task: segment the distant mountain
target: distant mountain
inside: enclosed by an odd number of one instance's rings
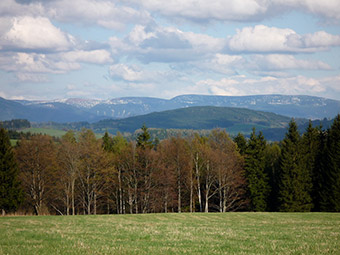
[[[285,116],[279,115],[272,113],[239,108],[204,106],[198,106],[160,112],[156,112],[140,116],[131,117],[123,119],[109,119],[100,121],[91,125],[94,130],[98,132],[103,132],[107,131],[114,133],[118,131],[123,132],[133,132],[138,129],[144,124],[150,128],[173,129],[192,129],[196,130],[220,128],[224,128],[231,134],[236,134],[239,132],[249,133],[254,126],[258,130],[265,130],[274,128],[281,129],[285,129],[288,125],[290,118]]]
[[[110,118],[116,119],[142,115],[154,112],[197,106],[206,106],[235,107],[270,112],[290,117],[314,119],[331,118],[335,117],[340,111],[340,101],[317,97],[305,96],[269,95],[247,96],[218,96],[196,95],[182,95],[168,100],[166,99],[143,97],[132,97],[118,98],[107,100],[81,99],[77,98],[47,101],[7,100],[0,98],[0,120],[21,119],[25,119],[36,122],[45,122],[50,121],[59,122],[82,121],[94,122],[100,120]]]
[[[67,122],[84,121],[82,120],[91,121],[97,121],[103,119],[96,115],[84,110],[64,103],[54,102],[50,102],[28,103],[28,101],[24,102],[25,103],[15,101],[7,100],[0,98],[0,120],[22,119],[26,119],[32,122],[46,122],[50,121],[59,122]]]

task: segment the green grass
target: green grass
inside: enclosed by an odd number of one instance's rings
[[[0,217],[0,254],[340,254],[340,214],[322,213],[253,213],[197,214],[160,214],[126,215],[78,216],[34,216]]]
[[[27,132],[31,132],[33,134],[44,134],[56,137],[62,137],[66,132],[66,131],[54,129],[46,128],[28,128],[21,130],[21,131],[25,133]]]
[[[33,134],[44,134],[60,138],[64,135],[65,135],[67,131],[50,128],[28,128],[26,129],[20,130],[25,133],[27,132],[31,132]],[[103,137],[103,133],[95,133],[96,138],[99,139]]]

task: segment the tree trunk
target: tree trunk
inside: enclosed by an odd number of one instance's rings
[[[94,196],[93,194],[94,198],[93,196],[94,207],[93,205],[94,209],[94,215],[96,215],[97,211],[97,194],[94,190]]]
[[[67,191],[66,198],[66,209],[67,213],[66,211],[67,217],[69,215],[70,207],[70,201],[68,192]]]
[[[137,181],[135,184],[134,191],[135,195],[134,193],[135,199],[135,213],[138,214],[138,192]]]
[[[181,213],[181,185],[180,178],[178,175],[178,213]],[[180,173],[180,170],[179,171]]]
[[[118,198],[119,202],[119,210],[121,214],[123,210],[123,207],[122,209],[123,205],[122,200],[123,200],[122,195],[122,186],[121,173],[121,169],[119,169],[118,172],[118,176],[119,192],[119,200]]]
[[[209,194],[210,187],[209,184],[209,180],[210,176],[209,178],[210,173],[209,162],[207,164],[207,173],[206,182],[205,197],[205,211],[207,214],[208,210],[208,208],[209,204],[208,206]]]
[[[168,201],[168,194],[167,191],[165,195],[164,208],[164,212],[167,213]]]
[[[192,168],[190,171],[191,176],[190,177],[190,211],[192,214],[193,210],[193,179]]]
[[[226,199],[227,201],[226,196],[227,189],[225,186],[223,189],[223,212],[226,212]]]
[[[72,180],[71,188],[71,192],[72,206],[72,215],[75,215],[75,190],[74,192],[75,188],[75,179]]]
[[[209,187],[208,183],[206,183],[206,187],[205,198],[205,211],[207,214],[208,210],[208,204],[209,196],[208,191],[209,193],[209,189],[208,185]]]
[[[195,168],[196,172],[197,186],[198,198],[199,202],[200,212],[202,212],[202,200],[201,196],[200,179],[199,171],[198,160],[198,153],[196,153]]]
[[[133,201],[132,194],[129,188],[128,191],[128,199],[130,214],[134,213],[133,212]]]

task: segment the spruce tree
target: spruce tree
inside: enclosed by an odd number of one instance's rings
[[[138,135],[137,140],[137,147],[144,149],[151,148],[153,147],[153,143],[152,143],[150,134],[147,127],[144,124],[141,129],[143,131]]]
[[[107,151],[111,151],[112,149],[113,143],[112,139],[109,135],[107,131],[106,131],[103,137],[102,138],[103,143],[102,145],[104,150]]]
[[[2,213],[6,212],[15,211],[21,203],[22,199],[22,192],[18,178],[18,169],[12,148],[10,142],[8,135],[5,129],[1,128],[0,131],[0,210],[2,210]]]
[[[279,187],[278,196],[279,211],[295,212],[302,211],[310,211],[312,207],[312,202],[310,194],[312,186],[310,174],[308,170],[304,167],[301,146],[301,140],[296,123],[293,119],[289,124],[288,131],[282,143],[282,151],[280,159]]]
[[[302,146],[301,150],[302,156],[302,166],[308,171],[312,181],[312,188],[311,193],[313,208],[314,210],[318,210],[317,207],[318,202],[316,198],[316,194],[318,187],[318,183],[320,180],[316,169],[317,163],[316,165],[317,156],[319,152],[320,148],[320,142],[321,128],[314,128],[311,121],[309,121],[309,124],[305,132],[302,137]]]
[[[243,156],[245,154],[247,146],[247,141],[242,133],[238,133],[238,135],[232,140],[236,143],[240,153]]]
[[[313,185],[311,194],[312,196],[314,208],[313,206],[313,211],[322,211],[326,210],[324,202],[328,201],[328,195],[326,191],[328,184],[326,183],[327,177],[326,179],[326,174],[328,171],[328,154],[327,143],[328,131],[322,131],[320,127],[319,141],[318,145],[319,144],[312,176],[312,181]]]
[[[323,175],[324,183],[323,188],[321,194],[320,208],[324,211],[329,211],[340,212],[340,114],[335,119],[329,131],[329,134],[327,139],[326,162],[326,166],[323,170]]]
[[[245,156],[245,170],[246,176],[248,183],[248,194],[250,198],[250,209],[253,211],[264,211],[268,209],[267,203],[268,201],[268,197],[270,192],[269,181],[267,174],[265,172],[265,156],[264,151],[266,147],[266,142],[261,132],[257,137],[255,133],[255,129],[254,127],[252,133],[247,145]]]
[[[267,175],[269,179],[270,192],[268,200],[268,210],[273,211],[277,210],[277,196],[278,192],[279,168],[279,161],[281,153],[281,149],[278,143],[270,143],[272,144],[267,144],[266,148],[264,152],[265,156],[265,172]]]

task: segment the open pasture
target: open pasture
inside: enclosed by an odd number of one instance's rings
[[[141,254],[340,254],[340,214],[323,213],[213,213],[185,213],[181,214],[151,214],[129,215],[55,216],[28,216],[0,217],[0,254]]]

